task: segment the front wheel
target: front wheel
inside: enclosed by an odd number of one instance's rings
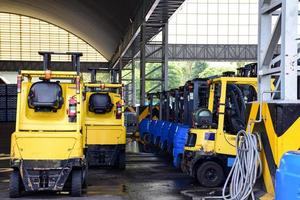
[[[72,171],[72,175],[71,192],[71,196],[74,197],[80,197],[82,194],[82,170],[80,169],[73,169]]]
[[[20,174],[18,170],[14,170],[11,174],[10,176],[9,189],[9,197],[12,198],[17,198],[21,196],[21,186],[20,188],[21,182],[21,178]]]
[[[202,186],[207,187],[216,187],[221,185],[224,180],[225,174],[224,176],[224,172],[221,166],[217,162],[211,161],[207,161],[203,163],[198,167],[196,176],[198,181]]]
[[[151,135],[148,133],[144,135],[143,140],[145,144],[150,144],[151,142]]]

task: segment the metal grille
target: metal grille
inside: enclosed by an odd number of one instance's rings
[[[176,12],[172,16],[169,21],[169,43],[172,44],[257,44],[258,10],[258,0],[186,0]],[[161,37],[159,34],[157,37]]]
[[[40,61],[41,59],[37,52],[40,51],[53,51],[58,52],[77,51],[83,53],[82,61],[89,62],[107,61],[104,57],[92,47],[84,41],[72,34],[58,27],[40,20],[24,16],[6,13],[0,13],[0,60],[17,60],[36,61]],[[53,57],[53,61],[65,61],[69,59],[67,56],[57,56]]]
[[[0,84],[0,122],[14,122],[16,119],[16,115],[17,97],[17,85],[15,84]]]

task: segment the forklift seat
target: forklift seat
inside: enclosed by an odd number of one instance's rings
[[[227,87],[228,92],[226,98],[226,102],[225,107],[226,105],[225,114],[225,130],[230,133],[232,134],[236,134],[241,130],[245,129],[245,109],[246,107],[244,98],[243,94],[241,90],[238,86],[233,84],[229,84]]]
[[[91,95],[89,99],[89,111],[98,114],[104,114],[110,112],[113,106],[111,99],[108,93],[95,93]]]
[[[62,107],[63,103],[62,89],[59,83],[59,82],[40,81],[33,84],[30,89],[28,97],[28,104],[29,108],[35,109],[36,112],[42,111],[47,112],[54,111],[54,112]]]

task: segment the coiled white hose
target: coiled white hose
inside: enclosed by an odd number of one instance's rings
[[[253,188],[257,179],[261,176],[262,172],[262,165],[259,151],[261,148],[260,138],[258,134],[252,134],[242,130],[238,132],[236,139],[236,150],[237,154],[234,163],[230,172],[227,178],[222,191],[222,196],[214,197],[207,197],[203,199],[221,198],[225,200],[248,200],[250,196],[253,200],[255,199],[253,191]],[[226,192],[228,187],[228,194]]]
[[[236,139],[236,150],[237,154],[232,168],[228,176],[224,185],[222,193],[223,199],[228,200],[246,200],[250,196],[255,199],[253,191],[253,188],[258,177],[260,177],[262,173],[262,165],[259,152],[260,146],[260,139],[259,135],[255,134],[248,133],[243,130],[238,132]],[[226,194],[226,190],[230,180],[231,180],[229,187],[229,194]]]

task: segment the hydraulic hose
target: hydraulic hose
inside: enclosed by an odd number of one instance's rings
[[[244,130],[238,132],[236,139],[236,150],[237,154],[232,168],[227,178],[223,188],[222,193],[223,199],[228,200],[247,200],[250,196],[253,200],[255,199],[253,191],[253,188],[258,177],[260,177],[262,173],[262,166],[259,149],[260,149],[260,138],[258,134],[254,134],[248,133]],[[227,195],[226,193],[227,186],[229,188],[229,192]]]
[[[206,197],[203,199],[219,199],[221,198],[225,200],[248,200],[250,196],[252,200],[255,199],[253,191],[254,186],[257,179],[261,176],[262,172],[262,165],[259,150],[261,149],[260,142],[260,138],[258,134],[254,134],[248,133],[244,130],[238,132],[236,139],[236,150],[237,154],[233,165],[224,185],[222,192],[222,196]]]

